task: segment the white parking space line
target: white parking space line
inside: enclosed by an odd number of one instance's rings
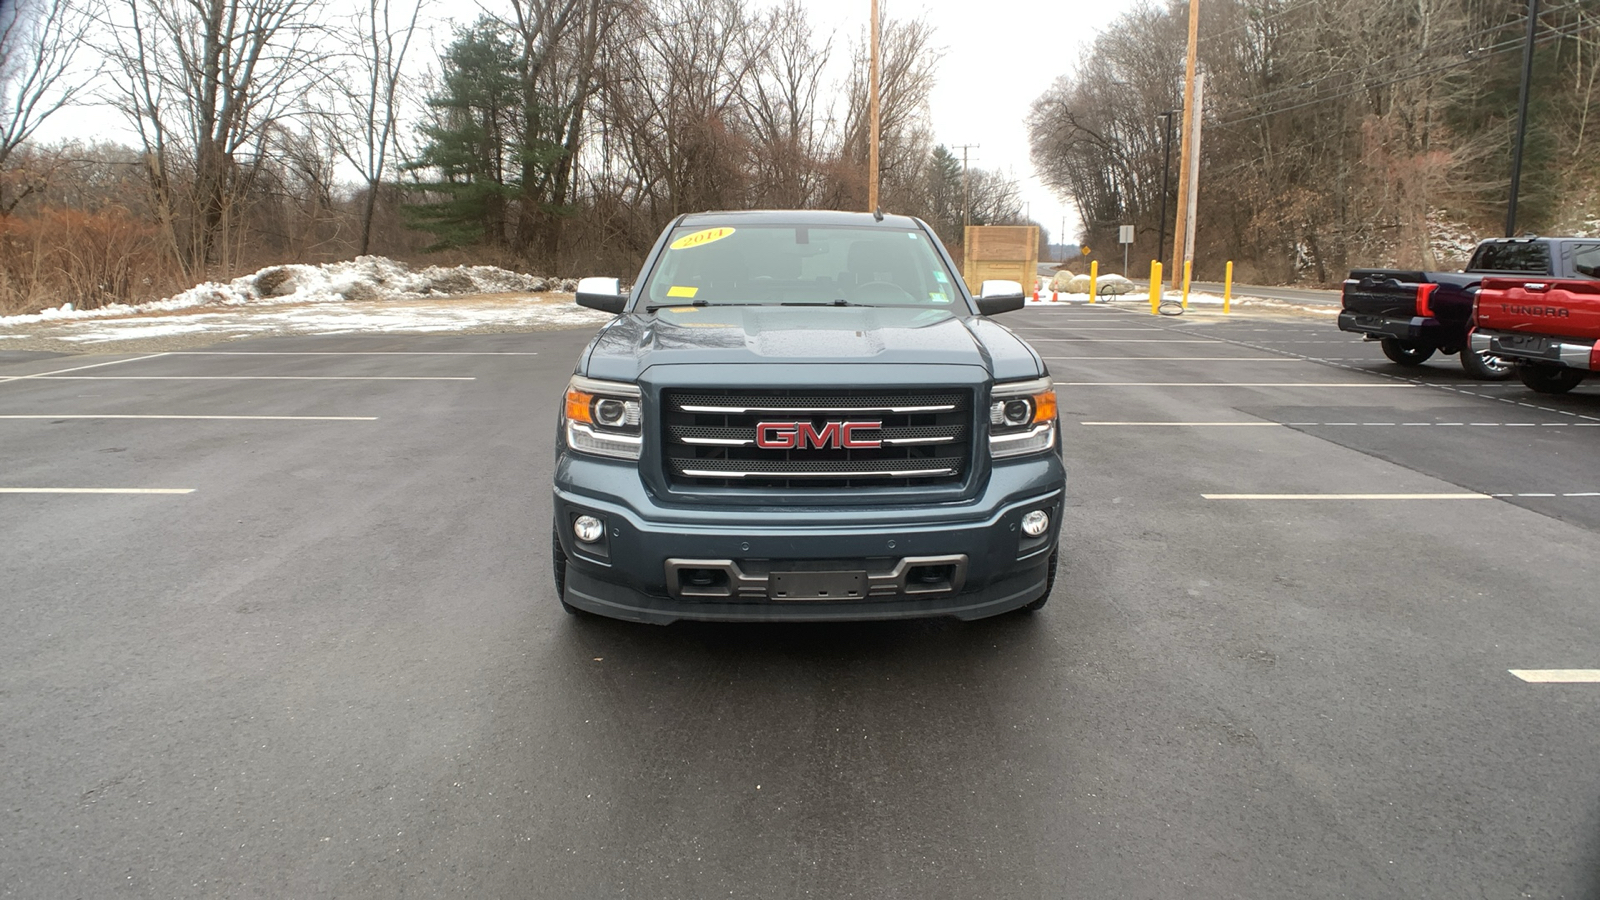
[[[373,355],[396,356],[534,356],[540,354],[530,351],[172,351],[169,355],[238,356],[351,356]]]
[[[0,487],[0,494],[134,494],[177,495],[194,493],[195,489],[124,488],[38,488]]]
[[[1329,388],[1414,388],[1422,385],[1408,383],[1395,383],[1391,384],[1358,382],[1344,383],[1249,383],[1155,382],[1055,382],[1056,387],[1069,386],[1142,387],[1306,387]]]
[[[1580,492],[1560,493],[1541,492],[1537,493],[1497,493],[1491,494],[1492,497],[1499,498],[1588,498],[1600,497],[1600,492]]]
[[[1294,493],[1274,494],[1203,494],[1202,498],[1209,500],[1236,501],[1295,501],[1410,500],[1491,500],[1493,496],[1481,493],[1398,493],[1388,494],[1370,493],[1324,494]]]
[[[1207,339],[1151,339],[1137,338],[1133,339],[1123,338],[1030,338],[1029,341],[1033,343],[1058,342],[1090,342],[1113,343],[1173,343],[1196,344],[1216,344],[1218,341]]]
[[[77,376],[73,375],[59,376],[34,376],[39,380],[227,380],[301,380],[324,381],[469,381],[477,379],[470,376],[261,376],[257,375],[217,376]]]
[[[103,419],[150,420],[214,420],[237,421],[377,421],[377,416],[273,416],[251,415],[188,415],[146,414],[84,414],[38,415],[0,414],[0,420],[99,420]]]
[[[1187,362],[1196,361],[1253,362],[1304,363],[1300,359],[1280,357],[1135,357],[1113,356],[1048,356],[1042,358],[1048,361],[1079,361],[1092,360],[1115,361],[1155,361],[1172,362],[1183,361]]]
[[[1318,427],[1436,427],[1459,426],[1465,423],[1393,422],[1304,422],[1300,421],[1281,423],[1256,421],[1236,422],[1126,421],[1081,421],[1079,425],[1092,426],[1172,426],[1176,427],[1215,426]],[[1547,422],[1543,423],[1472,423],[1482,427],[1517,425],[1562,428],[1600,427],[1600,423],[1578,422]]]
[[[1150,422],[1128,421],[1081,421],[1079,425],[1090,426],[1160,427],[1283,427],[1280,423],[1260,421],[1222,422]]]
[[[1525,682],[1532,683],[1589,684],[1600,683],[1600,669],[1527,669],[1519,670],[1513,669],[1508,672]]]
[[[163,357],[169,355],[167,352],[148,355],[87,365],[41,373],[20,376],[0,377],[0,383],[57,376],[63,373],[80,371],[113,365]]]

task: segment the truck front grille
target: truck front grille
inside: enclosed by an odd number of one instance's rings
[[[972,396],[969,389],[863,390],[774,389],[668,390],[663,393],[662,435],[666,476],[672,485],[724,487],[813,487],[922,486],[956,483],[966,478],[972,453]],[[761,437],[769,446],[758,444],[758,429],[766,425]],[[848,422],[855,427],[845,435],[839,432]]]

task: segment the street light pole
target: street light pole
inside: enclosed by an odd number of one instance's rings
[[[1528,115],[1539,0],[1528,0],[1527,27],[1517,125],[1513,148],[1513,156],[1509,199],[1506,222],[1506,237],[1515,237],[1518,201],[1524,146]]]

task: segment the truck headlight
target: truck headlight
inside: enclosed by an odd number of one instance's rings
[[[641,456],[643,420],[640,390],[637,385],[591,379],[575,375],[569,383],[565,397],[563,417],[567,444],[572,450],[606,457],[635,460]]]
[[[995,385],[991,394],[989,443],[992,458],[998,459],[1014,457],[1051,450],[1055,445],[1057,426],[1057,401],[1051,379],[1047,376],[1040,379]]]

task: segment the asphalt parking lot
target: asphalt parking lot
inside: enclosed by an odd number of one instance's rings
[[[1002,320],[1036,344],[1058,381],[1070,497],[1061,570],[1051,604],[1034,616],[860,626],[645,626],[564,616],[551,593],[547,544],[556,400],[588,331],[482,335],[296,337],[233,342],[200,352],[82,356],[0,353],[0,867],[0,896],[15,897],[1267,897],[1592,897],[1600,893],[1600,685],[1554,671],[1600,669],[1600,381],[1558,398],[1468,380],[1451,358],[1406,371],[1324,320],[1278,316],[1154,318],[1127,304],[1028,309]]]

